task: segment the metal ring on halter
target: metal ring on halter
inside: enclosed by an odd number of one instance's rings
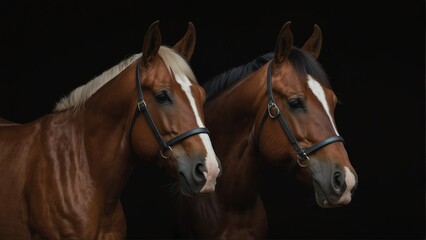
[[[297,162],[299,166],[304,168],[308,166],[309,164],[309,160],[310,160],[308,156],[305,154],[304,157],[304,159],[301,159],[303,158],[299,156],[301,155],[297,155]],[[306,160],[306,164],[302,164],[301,161],[301,160]]]
[[[276,102],[269,102],[268,105],[268,113],[270,117],[274,119],[275,118],[279,116],[280,112],[280,111],[278,107],[275,103]],[[271,111],[272,107],[274,109],[275,113],[276,114],[272,114]]]
[[[160,154],[163,158],[167,159],[170,158],[172,153],[172,150],[171,146],[165,146],[160,150]],[[164,151],[165,149],[168,150],[169,154],[165,155],[167,154],[164,154]]]

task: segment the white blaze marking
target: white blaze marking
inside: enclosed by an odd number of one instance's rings
[[[345,170],[345,175],[346,189],[337,203],[340,204],[348,204],[351,200],[352,195],[351,192],[356,183],[355,177],[353,173],[349,170],[349,168],[345,166],[344,168]]]
[[[311,89],[314,94],[322,104],[325,111],[330,120],[333,127],[337,135],[339,135],[331,115],[330,113],[329,106],[326,99],[324,90],[318,81],[317,81],[308,74],[308,85]]]
[[[207,151],[206,162],[207,172],[203,172],[206,179],[206,182],[200,192],[211,192],[215,190],[216,180],[220,170],[215,153],[208,134],[203,134],[199,134],[199,135]],[[190,88],[192,84],[190,80],[184,75],[176,74],[176,81],[181,85],[181,89],[185,92],[188,98],[194,113],[198,127],[205,127],[200,117]]]
[[[321,85],[313,78],[309,75],[308,76],[308,84],[314,94],[319,100],[323,106],[326,112],[337,135],[339,135],[333,120],[330,113],[329,106],[326,100],[325,93]],[[344,166],[345,172],[345,179],[346,187],[345,191],[337,203],[340,204],[348,204],[351,200],[352,194],[351,192],[356,183],[355,176],[349,169],[348,167]]]

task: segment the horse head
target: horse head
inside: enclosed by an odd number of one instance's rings
[[[261,153],[267,161],[275,165],[294,165],[298,166],[297,174],[301,179],[314,186],[317,203],[322,207],[326,208],[344,205],[350,203],[354,191],[357,185],[357,175],[349,160],[342,138],[339,134],[334,117],[335,106],[338,101],[336,96],[330,86],[325,73],[317,61],[322,46],[322,34],[320,29],[316,24],[312,34],[301,49],[293,46],[293,38],[289,21],[282,28],[277,39],[274,58],[269,62],[267,77],[267,113],[262,112],[262,119],[259,137],[259,144]]]
[[[171,48],[161,45],[161,35],[157,21],[151,25],[145,36],[142,55],[140,61],[136,61],[136,74],[138,94],[138,101],[131,125],[131,144],[137,155],[144,159],[155,159],[157,164],[171,176],[179,179],[180,187],[183,194],[190,195],[201,193],[208,193],[214,191],[217,177],[220,171],[220,165],[212,146],[207,129],[204,124],[203,106],[205,99],[205,93],[202,87],[198,84],[194,75],[187,62],[191,58],[195,44],[195,29],[192,23],[188,23],[188,29],[182,38]]]

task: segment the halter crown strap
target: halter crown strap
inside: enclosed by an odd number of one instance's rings
[[[136,68],[136,83],[138,94],[138,101],[134,116],[133,117],[131,126],[130,131],[132,130],[138,114],[140,112],[142,112],[146,118],[148,123],[153,131],[154,134],[162,149],[167,147],[167,146],[154,122],[150,114],[149,113],[146,103],[144,100],[142,89],[140,81],[140,68],[139,63],[138,61]]]
[[[272,76],[271,64],[268,65],[267,76],[267,93],[269,98],[268,109],[268,113],[271,118],[278,118],[278,119],[286,134],[297,153],[298,157],[302,159],[306,159],[307,155],[303,148],[300,146],[296,138],[291,130],[289,126],[280,112],[278,107],[275,102],[273,95],[272,86]]]
[[[269,62],[267,73],[267,94],[269,99],[267,109],[261,123],[259,127],[259,131],[258,138],[260,138],[260,133],[265,121],[268,116],[273,119],[278,118],[279,121],[290,142],[293,146],[296,151],[297,155],[297,161],[300,167],[306,167],[308,164],[302,164],[299,160],[309,160],[308,155],[325,146],[334,142],[344,142],[343,137],[339,136],[334,136],[326,139],[310,147],[303,149],[298,142],[296,138],[282,114],[281,114],[279,109],[275,102],[273,95],[272,86],[272,74],[271,65]]]

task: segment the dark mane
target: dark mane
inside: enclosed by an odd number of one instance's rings
[[[203,86],[206,92],[207,100],[209,100],[221,92],[260,68],[274,57],[274,52],[270,52],[263,55],[246,64],[235,67],[228,70],[222,73],[211,78],[203,84]],[[293,47],[289,55],[289,60],[294,66],[297,71],[304,74],[308,74],[320,82],[323,86],[330,87],[329,81],[325,72],[320,64],[308,54],[299,48]]]
[[[273,58],[274,54],[275,53],[271,52],[261,56],[246,64],[235,67],[228,70],[222,73],[211,78],[203,84],[203,86],[206,92],[206,97],[207,101],[221,92],[234,84],[245,77],[257,70]]]

